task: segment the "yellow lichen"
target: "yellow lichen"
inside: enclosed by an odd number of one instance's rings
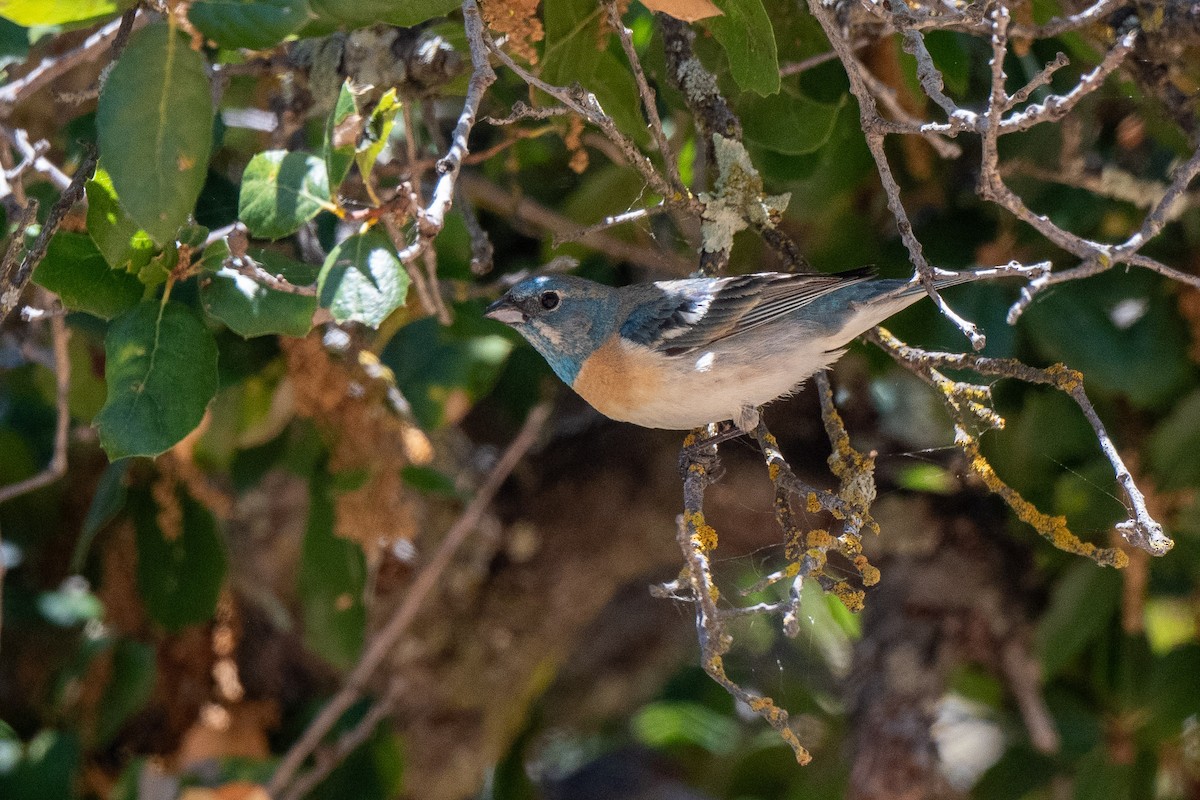
[[[818,496],[815,492],[811,492],[807,495],[806,502],[806,510],[810,513],[818,513],[821,509],[821,503]]]
[[[844,581],[840,581],[832,587],[831,592],[847,609],[853,613],[859,613],[864,607],[865,594],[860,590],[855,589]]]

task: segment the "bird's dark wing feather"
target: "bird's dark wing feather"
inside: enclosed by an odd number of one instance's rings
[[[867,268],[831,275],[763,273],[718,279],[669,281],[655,284],[663,292],[660,297],[635,309],[621,330],[621,335],[630,340],[653,348],[668,355],[681,355],[780,318],[801,308],[828,292],[869,279],[874,272]]]

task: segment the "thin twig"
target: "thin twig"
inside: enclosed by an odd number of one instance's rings
[[[281,796],[280,800],[301,800],[314,789],[348,756],[368,739],[385,719],[392,714],[400,698],[404,685],[402,680],[392,680],[384,697],[374,702],[364,716],[355,726],[338,737],[337,741],[328,747],[319,749],[315,755],[316,765],[306,772],[298,775],[289,791]]]
[[[577,222],[523,195],[517,195],[474,173],[463,173],[459,181],[469,198],[480,207],[507,215],[514,223],[550,233],[556,237],[568,237],[579,230]],[[675,275],[686,275],[694,269],[693,263],[675,253],[624,241],[599,231],[579,238],[578,243],[605,254],[614,259],[654,271],[663,271]]]
[[[0,322],[4,321],[15,306],[34,269],[44,256],[50,240],[65,216],[83,195],[85,183],[95,171],[97,156],[95,149],[91,148],[77,169],[73,179],[51,208],[37,238],[26,253],[19,266],[14,269],[6,267],[0,274]],[[14,236],[22,235],[20,229]]]
[[[499,489],[520,460],[536,441],[549,415],[550,405],[542,404],[531,410],[523,426],[482,483],[470,502],[442,540],[431,558],[415,579],[398,610],[373,639],[338,692],[313,720],[300,738],[285,754],[267,786],[268,794],[280,799],[294,782],[299,769],[341,717],[366,690],[368,683],[412,623],[437,585],[457,550],[474,530]]]
[[[46,486],[62,478],[66,474],[68,439],[70,424],[69,398],[70,386],[70,367],[68,349],[69,333],[64,318],[57,314],[49,316],[54,362],[56,389],[56,421],[53,454],[47,467],[29,478],[0,488],[0,504],[21,495]],[[0,564],[0,576],[4,566]]]
[[[0,88],[0,117],[7,117],[14,106],[26,96],[30,95],[80,64],[99,58],[111,42],[114,50],[123,44],[134,27],[144,25],[147,20],[145,14],[138,18],[136,5],[119,18],[108,23],[92,34],[78,47],[63,54],[45,59],[25,75]]]
[[[610,26],[617,34],[633,72],[651,132],[667,171],[667,177],[680,197],[688,196],[689,192],[680,175],[677,159],[667,140],[657,108],[655,93],[649,85],[632,40],[631,31],[624,26],[615,0],[604,0]]]

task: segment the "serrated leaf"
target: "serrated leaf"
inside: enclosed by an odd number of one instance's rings
[[[136,305],[142,296],[143,288],[135,276],[111,268],[90,238],[82,234],[59,232],[51,240],[45,256],[34,271],[33,280],[39,285],[57,294],[67,308],[85,312],[104,319],[112,319]]]
[[[379,23],[386,23],[403,27],[411,27],[435,17],[443,16],[462,5],[458,0],[404,0],[400,2],[393,0],[310,0],[311,9],[318,15],[340,24],[355,27]]]
[[[1149,462],[1152,470],[1159,480],[1158,485],[1162,491],[1171,491],[1200,486],[1200,458],[1196,458],[1200,450],[1200,392],[1193,392],[1175,406],[1170,415],[1159,423],[1149,439]]]
[[[255,154],[244,171],[239,202],[239,218],[246,224],[252,235],[260,238],[277,239],[293,233],[324,209],[329,207],[330,193],[325,161],[307,153],[274,150]]]
[[[231,268],[219,265],[228,255],[228,249],[223,241],[211,246],[204,256],[205,263],[216,258],[216,272],[201,281],[201,301],[207,313],[220,320],[236,333],[246,338],[274,334],[304,336],[311,327],[317,301],[315,297],[288,293],[271,289]],[[316,279],[316,269],[269,250],[255,250],[246,254],[272,275],[279,275],[295,285],[309,285]]]
[[[136,258],[138,268],[148,260],[155,246],[148,235],[141,231],[120,205],[111,177],[104,168],[98,168],[93,178],[84,185],[88,204],[86,222],[88,233],[109,265],[115,269],[129,269]],[[136,268],[129,271],[137,272]]]
[[[204,183],[212,145],[213,109],[211,90],[204,59],[190,48],[188,38],[165,23],[155,23],[134,34],[109,76],[99,100],[96,119],[99,147],[118,197],[129,216],[159,244],[168,244],[191,214]]]
[[[113,14],[130,4],[114,2],[116,0],[0,0],[0,16],[23,26],[44,26],[59,25],[90,20]]]
[[[386,145],[394,127],[397,116],[402,108],[402,103],[398,100],[397,91],[393,88],[383,95],[372,111],[365,127],[363,142],[356,148],[355,159],[363,178],[364,183],[368,183],[376,160]]]
[[[814,152],[826,144],[835,128],[838,116],[845,104],[846,96],[839,103],[831,105],[817,102],[806,97],[777,94],[770,97],[749,99],[740,108],[745,140],[774,151],[790,155],[803,155]]]
[[[212,513],[181,491],[173,499],[180,504],[179,530],[161,530],[158,523],[159,508],[146,490],[130,493],[130,504],[136,528],[138,589],[150,617],[171,631],[211,619],[226,572],[226,556]]]
[[[188,8],[188,19],[207,38],[226,48],[269,49],[302,28],[309,20],[310,14],[307,0],[194,0]]]
[[[780,90],[780,76],[775,37],[770,18],[760,0],[714,0],[724,15],[707,20],[704,24],[724,50],[728,59],[732,76],[742,90],[755,92],[763,96],[774,94]]]
[[[332,191],[343,182],[354,160],[356,144],[361,135],[363,125],[363,121],[358,112],[357,103],[351,82],[348,78],[343,84],[333,110],[326,122],[324,145],[324,152],[329,185]]]
[[[107,401],[94,421],[100,432],[101,444],[111,460],[132,456],[155,456],[173,446],[198,425],[218,386],[216,341],[197,315],[179,303],[147,301],[135,307],[112,323],[105,338],[106,360]]]
[[[397,308],[404,304],[409,284],[409,278],[387,236],[377,230],[373,229],[365,233],[349,237],[331,251],[322,267],[318,280],[318,293],[320,305],[329,309],[337,322],[356,321],[376,328]]]
[[[353,664],[361,651],[365,633],[366,615],[362,600],[366,571],[362,550],[357,544],[337,536],[334,531],[334,512],[330,476],[319,472],[311,482],[309,516],[302,548],[298,581],[299,595],[302,599],[305,641],[313,650],[335,666],[347,668]]]

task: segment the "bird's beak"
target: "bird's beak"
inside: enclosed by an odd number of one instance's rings
[[[522,310],[512,303],[511,299],[506,295],[497,300],[488,306],[485,312],[485,317],[510,325],[520,324],[528,321],[528,317]]]

